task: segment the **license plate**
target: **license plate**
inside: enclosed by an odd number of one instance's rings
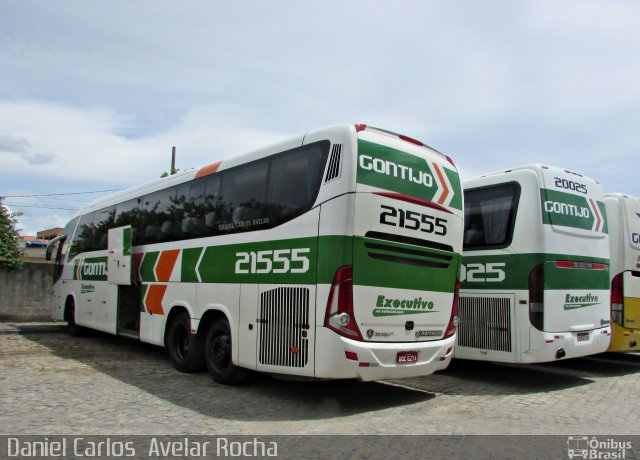
[[[589,332],[581,332],[577,333],[577,340],[578,342],[583,341],[588,341],[589,339]]]
[[[398,352],[397,355],[397,363],[399,364],[403,364],[414,363],[418,361],[418,352],[414,351],[406,351],[402,352]]]

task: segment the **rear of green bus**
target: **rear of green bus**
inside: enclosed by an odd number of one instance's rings
[[[357,124],[352,157],[354,190],[341,199],[351,207],[350,236],[344,264],[335,267],[331,284],[325,298],[319,295],[319,306],[325,299],[324,325],[317,331],[316,376],[321,377],[348,378],[356,377],[364,381],[426,375],[447,367],[452,357],[457,322],[458,278],[463,226],[461,185],[456,167],[451,159],[412,138]],[[320,253],[321,258],[332,255]],[[321,220],[329,213],[322,213]]]
[[[555,167],[542,166],[538,170],[541,180],[540,199],[543,226],[544,260],[533,268],[529,276],[529,315],[531,324],[529,360],[544,361],[582,356],[603,352],[607,349],[610,338],[609,246],[608,229],[603,191],[600,185],[592,179],[574,172]]]

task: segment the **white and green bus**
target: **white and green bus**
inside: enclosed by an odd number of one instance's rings
[[[95,201],[71,220],[60,237],[48,249],[55,258],[53,318],[66,320],[73,335],[88,327],[167,347],[172,364],[181,371],[192,372],[206,367],[217,382],[240,383],[250,370],[315,378],[357,378],[367,380],[426,375],[448,366],[453,352],[457,319],[458,278],[463,229],[461,185],[456,167],[448,157],[411,138],[363,125],[341,125],[316,130],[236,159],[220,161],[197,170],[184,172]]]
[[[640,350],[640,198],[618,193],[607,193],[605,197],[610,237],[611,259],[610,271],[611,285],[611,306],[612,330],[611,341],[608,351],[635,351]]]
[[[606,351],[610,341],[609,242],[603,191],[601,186],[593,180],[580,174],[560,168],[538,165],[526,165],[472,179],[464,183],[465,202],[464,207],[465,229],[461,270],[460,317],[455,354],[456,358],[518,363],[544,362],[593,354]]]

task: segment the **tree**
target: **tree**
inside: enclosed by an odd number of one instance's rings
[[[0,258],[4,259],[6,266],[10,269],[16,269],[21,263],[21,251],[18,244],[19,233],[20,229],[17,229],[18,219],[23,213],[10,213],[8,209],[2,203],[4,197],[0,197]]]

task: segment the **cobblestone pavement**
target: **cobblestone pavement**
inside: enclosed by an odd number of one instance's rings
[[[214,383],[207,374],[181,374],[170,365],[164,349],[122,338],[96,333],[80,338],[71,338],[58,326],[43,324],[26,326],[0,325],[0,433],[7,434],[173,434],[245,434],[264,435],[287,434],[587,434],[629,435],[639,433],[636,424],[640,416],[640,354],[609,354],[542,365],[524,366],[458,361],[445,371],[426,377],[383,382],[329,381],[291,382],[260,376],[245,386],[229,387]]]

